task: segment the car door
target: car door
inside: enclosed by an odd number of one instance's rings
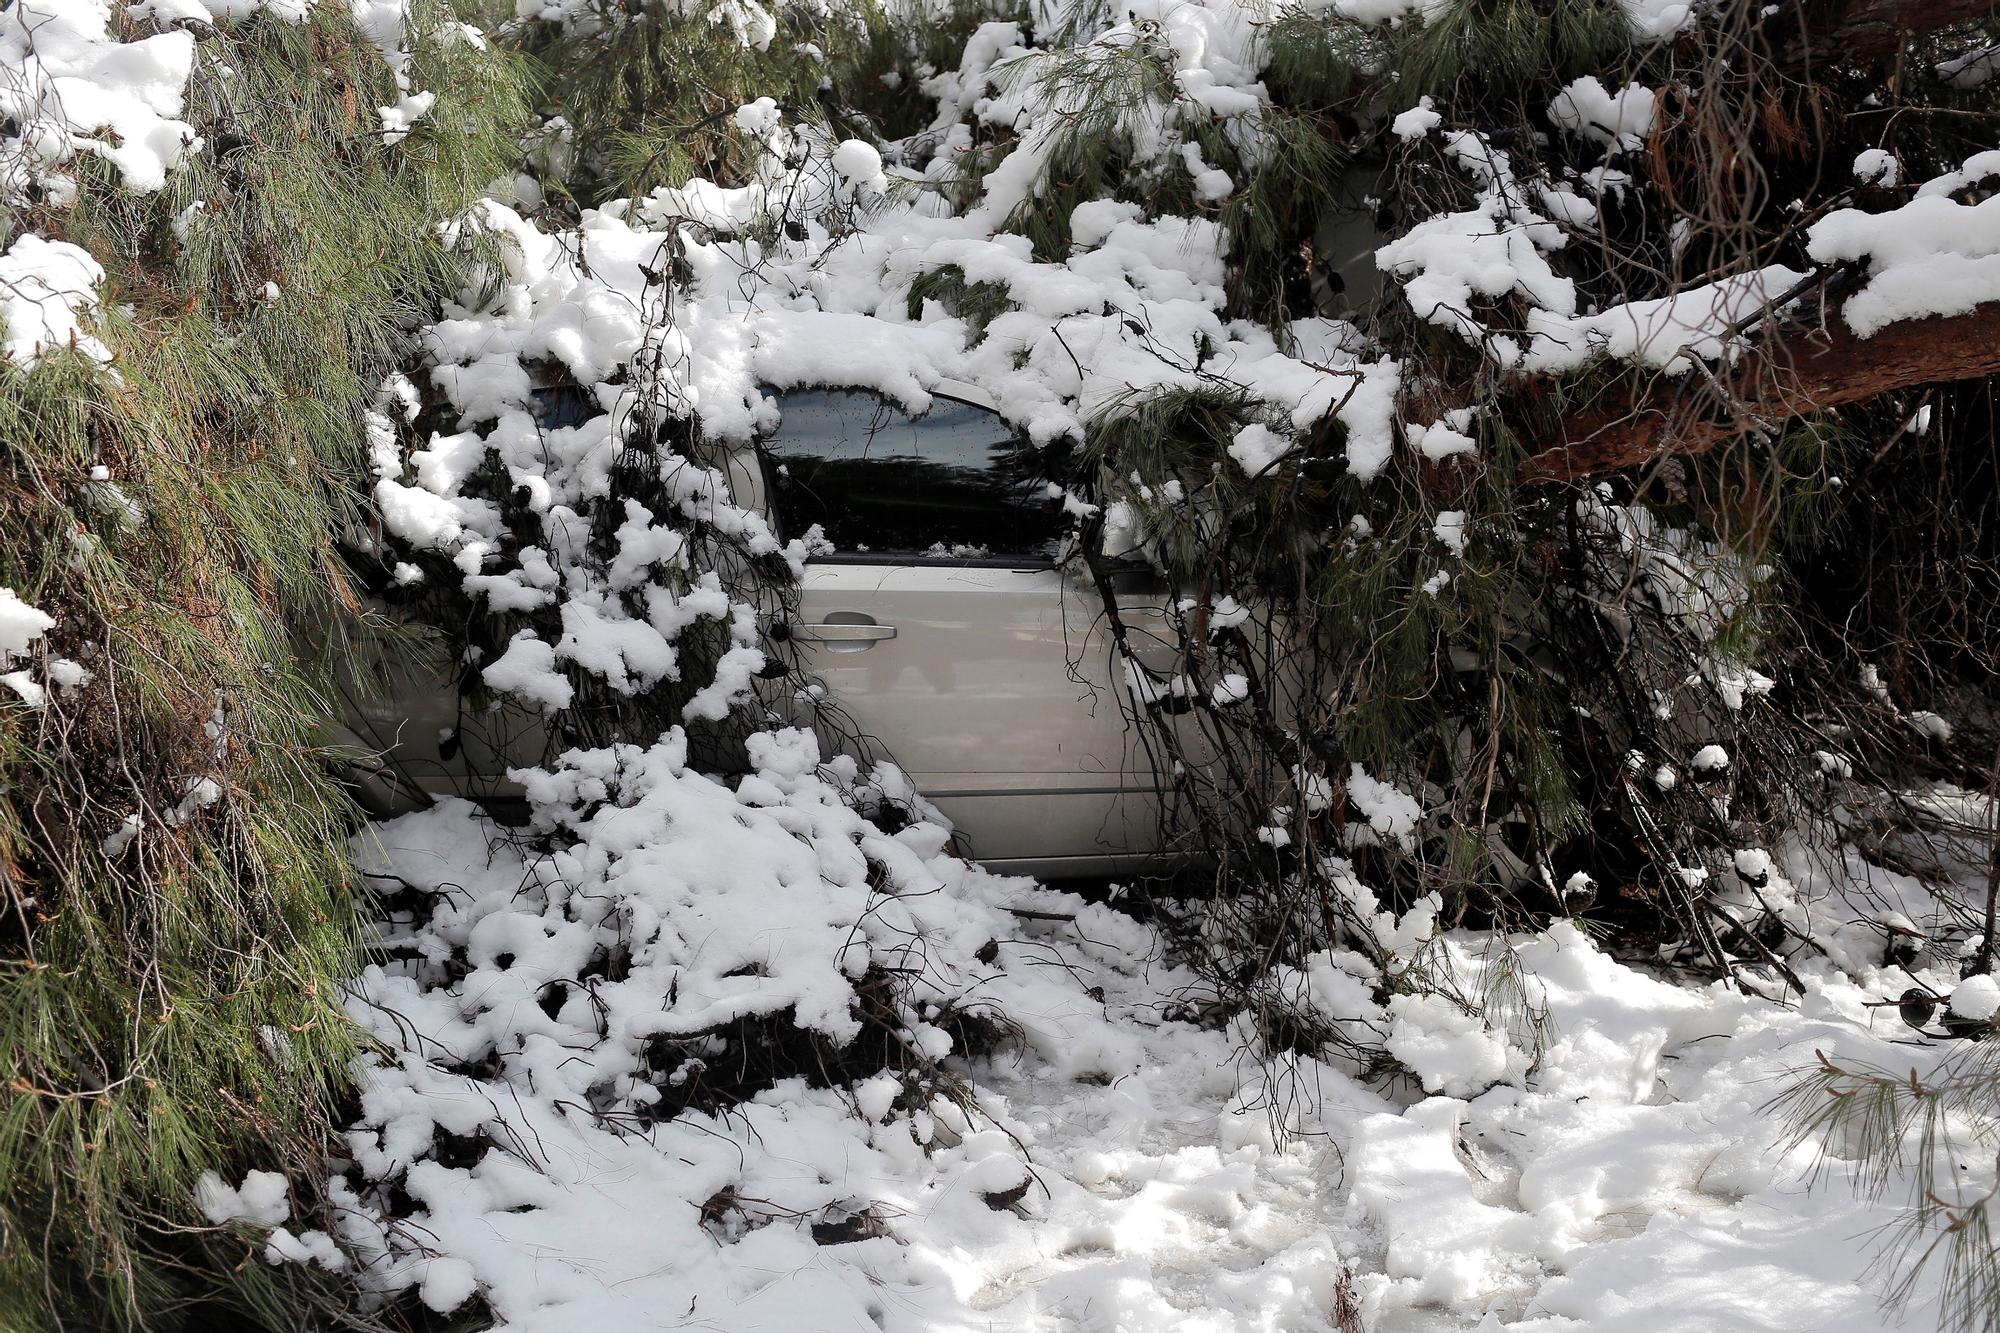
[[[804,666],[829,689],[833,722],[893,759],[958,826],[968,854],[1000,868],[1045,874],[1107,872],[1141,867],[1160,847],[1158,779],[1128,710],[1096,596],[1054,561],[1065,521],[1039,470],[1038,457],[970,387],[956,386],[916,418],[864,391],[812,390],[781,394],[782,425],[760,445],[765,505],[787,538],[818,525],[836,550],[807,562],[792,634]]]

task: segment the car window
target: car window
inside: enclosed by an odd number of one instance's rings
[[[565,378],[548,385],[532,389],[532,413],[538,425],[545,429],[552,429],[578,426],[601,414],[603,410],[590,392],[575,382]]]
[[[1053,556],[1063,525],[1060,506],[1049,497],[1038,452],[991,410],[939,395],[924,415],[915,418],[870,392],[807,389],[780,395],[781,426],[760,444],[772,506],[784,536],[794,538],[818,523],[837,550],[831,558],[853,561],[1045,561]]]

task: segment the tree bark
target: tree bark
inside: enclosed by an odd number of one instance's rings
[[[1867,400],[1900,389],[2000,375],[2000,302],[1963,315],[1896,322],[1865,339],[1856,336],[1834,312],[1820,326],[1794,326],[1774,343],[1747,352],[1735,366],[1719,371],[1715,382],[1691,369],[1674,378],[1658,377],[1606,408],[1568,418],[1554,435],[1535,442],[1518,478],[1526,485],[1568,480],[1642,464],[1666,455],[1702,453],[1727,440],[1810,413]]]
[[[1994,11],[1995,0],[1809,0],[1782,7],[1759,29],[1773,62],[1781,69],[1797,73],[1823,64],[1867,62],[1894,54],[1912,34],[1922,34],[1986,17]]]

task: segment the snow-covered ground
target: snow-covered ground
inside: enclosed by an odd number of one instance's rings
[[[1851,987],[1829,988],[1795,1011],[1724,994],[1665,986],[1611,962],[1575,930],[1560,929],[1530,951],[1548,992],[1559,1038],[1527,1088],[1499,1088],[1472,1099],[1385,1097],[1325,1068],[1298,1072],[1312,1086],[1274,1091],[1279,1106],[1318,1102],[1295,1137],[1274,1145],[1261,1110],[1240,1110],[1239,1079],[1257,1080],[1219,1035],[1160,1027],[1147,1035],[1147,1065],[1109,1087],[1074,1086],[1014,1068],[989,1083],[1044,1165],[1048,1192],[1005,1247],[973,1261],[984,1284],[973,1299],[1004,1327],[1094,1330],[1255,1330],[1336,1328],[1343,1305],[1368,1329],[1472,1329],[1489,1320],[1522,1330],[1876,1330],[1888,1326],[1872,1288],[1860,1283],[1871,1232],[1890,1216],[1857,1201],[1836,1162],[1811,1194],[1801,1182],[1811,1158],[1773,1145],[1781,1130],[1761,1108],[1816,1046],[1853,1051],[1874,1014]]]
[[[1121,911],[954,862],[923,823],[889,839],[842,803],[864,779],[841,761],[814,775],[809,740],[795,735],[738,794],[685,770],[671,747],[625,754],[609,788],[589,789],[612,765],[585,755],[538,793],[538,828],[579,835],[565,852],[503,836],[462,803],[383,825],[364,845],[364,862],[431,905],[395,915],[387,940],[405,959],[363,977],[353,1010],[397,1055],[373,1064],[348,1168],[332,1184],[344,1255],[323,1232],[279,1226],[267,1254],[349,1268],[373,1290],[410,1290],[441,1313],[480,1295],[505,1329],[557,1333],[580,1329],[1211,1330],[1874,1330],[1894,1326],[1868,1266],[1900,1200],[1864,1203],[1848,1163],[1793,1145],[1772,1102],[1823,1050],[1844,1061],[1929,1070],[1938,1060],[1879,999],[1909,978],[1864,967],[1861,985],[1823,965],[1793,1002],[1661,980],[1612,959],[1572,922],[1512,941],[1520,994],[1543,1016],[1541,1057],[1526,1075],[1461,1097],[1426,1096],[1408,1075],[1366,1084],[1320,1061],[1251,1057],[1247,1028],[1185,1021],[1194,978],[1162,960],[1158,938]],[[725,1109],[649,1119],[660,1090],[724,1073],[743,1049],[675,1046],[664,1063],[649,1039],[715,1028],[717,1013],[739,1002],[839,1025],[856,952],[916,967],[903,1037],[941,1053],[951,1012],[984,1011],[1018,1029],[995,1050],[918,1075],[888,1071],[838,1087],[790,1076]],[[213,1185],[211,1214],[284,1224],[282,1191],[260,1194],[255,1176],[239,1191]],[[1465,1034],[1441,1023],[1403,1041],[1427,1038],[1446,1051]],[[1467,934],[1443,942],[1469,959],[1498,941]]]
[[[1528,944],[1524,957],[1545,994],[1556,1039],[1533,1077],[1466,1100],[1368,1088],[1324,1064],[1264,1070],[1222,1032],[1164,1020],[1187,977],[1116,954],[1093,965],[1066,923],[1008,946],[1000,966],[1075,966],[1106,992],[1102,1015],[1065,1006],[1046,1015],[1039,1041],[969,1070],[986,1124],[956,1123],[961,1142],[924,1155],[916,1116],[892,1111],[864,1129],[842,1095],[787,1085],[727,1117],[632,1138],[589,1132],[546,1107],[480,1098],[470,1119],[510,1127],[512,1142],[437,1198],[463,1230],[432,1216],[423,1223],[457,1259],[442,1296],[475,1279],[510,1328],[953,1329],[1254,1330],[1343,1328],[1442,1330],[1503,1323],[1524,1330],[1874,1330],[1890,1326],[1863,1271],[1892,1210],[1858,1201],[1843,1163],[1829,1162],[1810,1191],[1811,1150],[1782,1148],[1783,1126],[1765,1106],[1820,1049],[1893,1061],[1901,1022],[1853,985],[1835,980],[1795,1006],[1659,982],[1612,961],[1570,926]],[[823,1246],[812,1229],[865,1207],[886,1234]],[[701,1206],[725,1188],[744,1199],[721,1221],[702,1226]],[[1025,1163],[1029,1187],[1003,1208],[985,1200],[1014,1193]],[[1103,1057],[1069,1069],[1072,1044]],[[468,1217],[444,1195],[476,1197]],[[548,1175],[524,1175],[517,1150]]]

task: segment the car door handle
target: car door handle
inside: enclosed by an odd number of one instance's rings
[[[793,624],[790,628],[791,637],[799,641],[838,644],[860,644],[892,639],[898,634],[894,625],[850,623]]]

